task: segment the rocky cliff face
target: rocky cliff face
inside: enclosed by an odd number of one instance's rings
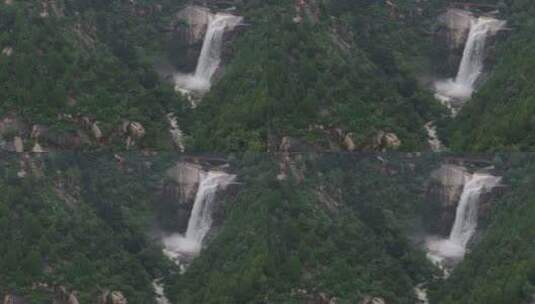
[[[163,198],[176,214],[173,218],[174,228],[181,232],[185,232],[201,180],[201,174],[210,170],[215,165],[211,164],[201,164],[185,161],[178,161],[176,165],[168,169],[166,174],[167,178],[163,186]],[[227,196],[235,194],[237,186],[233,185],[229,185],[225,191],[218,192],[218,198],[212,212],[213,218],[213,226],[217,226],[221,224],[223,220],[223,202]]]
[[[480,199],[479,207],[478,211],[479,217],[484,223],[487,220],[494,202],[502,195],[508,190],[508,186],[503,184],[495,187],[490,191],[482,193]]]
[[[172,51],[169,55],[176,68],[182,73],[191,73],[195,71],[202,48],[208,25],[215,13],[224,9],[219,6],[229,7],[232,3],[225,1],[206,1],[198,4],[203,6],[193,5],[187,6],[175,14],[175,17],[171,25],[172,29],[172,34],[170,38],[170,42]],[[228,61],[232,53],[232,42],[239,33],[239,28],[225,32],[221,57],[223,62]],[[216,79],[220,77],[215,75]],[[214,7],[214,10],[209,9]]]
[[[210,19],[211,13],[209,9],[198,6],[188,6],[176,14],[173,23],[173,34],[171,38],[174,44],[178,44],[177,54],[170,54],[178,59],[172,61],[174,61],[180,71],[186,73],[193,72],[195,69],[199,55],[201,51],[204,37]]]
[[[426,189],[426,203],[425,214],[426,226],[430,233],[444,236],[445,237],[449,236],[455,219],[458,204],[462,194],[464,186],[471,174],[476,171],[481,172],[481,165],[477,166],[466,162],[466,167],[458,164],[444,164],[439,168],[432,172],[431,176]],[[508,188],[504,185],[500,185],[480,194],[478,217],[482,222],[487,218],[494,202],[496,198],[503,194]]]
[[[440,20],[443,24],[448,30],[447,35],[448,44],[451,49],[462,49],[467,38],[468,33],[471,25],[472,14],[466,11],[457,9],[448,9],[444,14],[440,16]]]
[[[172,204],[179,205],[176,209],[177,227],[179,231],[185,231],[199,185],[201,172],[203,171],[200,165],[192,163],[179,161],[175,166],[167,170],[167,180],[164,186],[164,195],[166,200]]]
[[[176,188],[175,194],[177,199],[178,199],[183,203],[188,204],[192,204],[199,185],[200,175],[202,171],[202,167],[200,165],[192,163],[179,161],[175,166],[167,170],[167,177],[172,181],[173,181]]]
[[[458,9],[449,9],[438,17],[438,28],[435,34],[435,44],[439,53],[441,53],[440,61],[434,61],[443,63],[439,65],[439,73],[443,74],[454,75],[462,58],[465,43],[468,36],[471,24],[472,15],[470,12]],[[447,53],[447,60],[443,61],[444,53]]]
[[[448,237],[455,219],[455,215],[458,202],[462,193],[464,185],[469,174],[466,168],[456,165],[446,164],[432,172],[426,193],[426,219],[430,219],[427,225],[430,232]]]
[[[475,11],[471,11],[451,8],[439,16],[435,31],[435,57],[434,61],[437,67],[437,72],[443,76],[455,76],[462,58],[471,27],[472,23],[478,18],[482,16],[489,16],[497,18],[498,11],[487,12]],[[496,40],[506,35],[502,32],[495,35],[491,35],[487,38],[485,59],[485,67],[493,66],[496,58],[495,50]]]

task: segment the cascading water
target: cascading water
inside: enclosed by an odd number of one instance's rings
[[[243,18],[241,17],[225,13],[218,13],[209,16],[209,21],[202,48],[194,74],[175,74],[175,90],[188,94],[192,92],[203,93],[207,92],[211,86],[211,79],[219,66],[221,59],[221,54],[223,42],[223,36],[226,31],[234,28],[241,23]]]
[[[234,180],[236,176],[217,171],[200,172],[199,184],[188,225],[185,234],[176,233],[163,238],[164,249],[163,253],[180,267],[182,272],[185,271],[185,264],[194,257],[199,254],[202,248],[202,242],[212,226],[212,212],[217,192],[226,189]],[[171,304],[165,295],[164,286],[161,278],[153,281],[153,289],[156,296],[155,301],[159,304]]]
[[[448,239],[431,239],[427,241],[428,257],[439,266],[444,266],[444,260],[457,261],[464,257],[468,243],[476,231],[478,218],[478,211],[481,194],[490,191],[500,183],[501,178],[489,174],[475,173],[468,177],[463,189],[457,208],[454,224]]]
[[[171,303],[165,295],[164,288],[164,286],[160,279],[157,279],[152,282],[153,289],[156,296],[155,299],[157,304],[171,304]]]
[[[496,19],[487,17],[472,17],[470,24],[470,29],[463,53],[463,55],[456,78],[436,82],[435,87],[436,93],[435,97],[438,99],[451,110],[453,115],[456,115],[458,109],[466,100],[470,99],[477,83],[483,71],[485,53],[487,38],[504,28],[506,21]]]
[[[173,234],[163,239],[164,247],[164,253],[173,260],[180,264],[180,258],[190,258],[196,256],[200,251],[202,247],[202,243],[206,235],[209,231],[212,225],[212,211],[217,191],[226,188],[235,179],[235,175],[230,175],[223,172],[215,171],[209,172],[202,172],[200,178],[200,182],[194,203],[192,211],[185,234]]]
[[[172,140],[175,145],[175,146],[179,152],[185,152],[184,135],[178,124],[177,118],[176,117],[174,113],[168,113],[166,116],[168,122],[170,127],[169,130]]]
[[[425,124],[424,127],[427,133],[428,137],[428,141],[429,147],[430,147],[432,152],[440,152],[444,150],[445,148],[443,144],[438,136],[437,132],[436,127],[432,121]]]
[[[450,241],[465,249],[469,241],[476,231],[477,226],[479,202],[481,193],[485,190],[487,191],[495,187],[500,182],[501,178],[486,174],[481,174],[475,173],[466,184],[463,190],[458,207],[457,206],[455,221],[451,232],[449,238]]]

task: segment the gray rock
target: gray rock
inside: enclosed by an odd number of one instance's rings
[[[450,232],[455,219],[456,208],[464,187],[465,182],[469,176],[467,168],[456,165],[446,164],[431,173],[431,177],[427,186],[426,197],[426,218],[430,219],[428,225],[431,232],[436,233],[440,235],[447,236]]]

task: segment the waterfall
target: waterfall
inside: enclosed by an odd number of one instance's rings
[[[221,187],[226,187],[234,178],[233,176],[220,172],[210,172],[207,174],[202,174],[199,189],[196,197],[191,216],[189,220],[186,235],[186,239],[191,240],[198,244],[200,246],[204,238],[212,225],[212,218],[211,213],[216,191]]]
[[[209,82],[212,76],[215,72],[220,63],[220,58],[223,40],[224,31],[228,28],[233,28],[241,22],[241,18],[228,14],[217,14],[212,17],[208,27],[195,73],[195,77],[205,80]]]
[[[226,30],[231,30],[241,23],[242,17],[232,15],[225,13],[218,13],[209,15],[209,20],[202,48],[194,74],[183,74],[177,73],[175,76],[175,90],[188,94],[192,92],[203,93],[208,91],[211,86],[211,79],[219,66],[221,60],[221,56],[223,41],[223,37]]]
[[[505,25],[505,21],[485,17],[481,17],[476,20],[472,20],[470,30],[465,48],[463,52],[463,56],[455,82],[470,89],[472,91],[475,84],[483,70],[483,61],[487,37],[491,34],[495,34],[499,30]]]
[[[494,35],[505,26],[506,21],[496,19],[487,17],[472,17],[470,24],[470,29],[463,53],[462,59],[455,79],[442,80],[435,83],[436,97],[451,110],[454,116],[458,110],[459,106],[467,100],[471,98],[478,80],[479,80],[483,70],[487,38],[492,35]]]
[[[456,210],[456,214],[454,223],[448,239],[441,239],[431,238],[427,240],[426,245],[428,251],[428,258],[444,270],[446,275],[448,274],[445,263],[456,262],[464,257],[468,243],[476,231],[477,226],[479,205],[481,194],[485,193],[491,190],[500,183],[501,178],[489,174],[481,173],[474,173],[466,179],[460,199]]]
[[[164,254],[179,264],[181,258],[190,258],[196,256],[200,251],[202,247],[202,242],[212,226],[212,212],[216,195],[218,190],[225,189],[235,179],[235,175],[230,175],[223,172],[215,171],[201,173],[199,185],[185,234],[175,234],[168,236],[163,239],[164,247]]]
[[[477,226],[479,202],[481,193],[495,187],[500,182],[500,178],[491,175],[474,173],[465,185],[456,211],[456,215],[453,227],[449,237],[451,242],[465,249],[469,241],[476,231]]]

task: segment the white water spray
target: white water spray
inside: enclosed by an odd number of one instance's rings
[[[230,175],[223,172],[215,171],[209,172],[202,172],[200,178],[200,182],[194,203],[192,211],[185,234],[173,234],[163,239],[164,247],[164,253],[170,258],[179,264],[182,257],[193,257],[197,255],[202,248],[202,242],[212,226],[212,211],[214,204],[217,191],[224,189],[235,179],[235,175]]]
[[[152,282],[153,289],[156,296],[155,299],[157,304],[171,304],[171,303],[165,295],[164,288],[164,286],[161,280],[162,279],[157,279]]]
[[[500,177],[496,177],[488,174],[481,174],[475,173],[466,184],[464,187],[456,213],[455,221],[449,238],[454,243],[466,248],[469,241],[474,234],[477,228],[478,212],[480,197],[483,191],[488,191],[497,186],[501,179]]]
[[[490,191],[500,183],[501,178],[489,174],[475,173],[468,177],[463,189],[456,212],[455,220],[448,239],[429,239],[426,244],[429,251],[428,256],[432,261],[446,270],[443,263],[448,260],[455,262],[463,258],[466,252],[466,248],[470,240],[475,233],[477,226],[479,205],[481,194]]]
[[[507,22],[505,21],[487,17],[472,17],[470,24],[470,29],[463,53],[463,56],[455,79],[442,80],[435,83],[436,97],[438,99],[451,110],[453,115],[456,115],[458,109],[466,100],[470,99],[475,89],[475,87],[483,71],[484,62],[487,38],[492,35],[503,29]]]
[[[170,135],[172,140],[175,145],[176,149],[180,152],[185,152],[184,135],[178,124],[177,118],[176,117],[174,113],[168,113],[166,116],[168,122],[170,127],[169,130]]]
[[[437,132],[436,127],[432,121],[425,124],[424,127],[427,133],[428,137],[428,141],[429,147],[430,147],[432,152],[439,152],[444,151],[445,148],[443,144],[438,136]]]
[[[205,93],[210,89],[212,76],[213,76],[220,64],[224,33],[228,30],[231,30],[241,23],[243,18],[241,17],[225,13],[218,13],[209,15],[209,21],[202,48],[194,74],[188,74],[184,75],[179,73],[175,75],[175,90],[188,94],[192,92],[201,93]]]

